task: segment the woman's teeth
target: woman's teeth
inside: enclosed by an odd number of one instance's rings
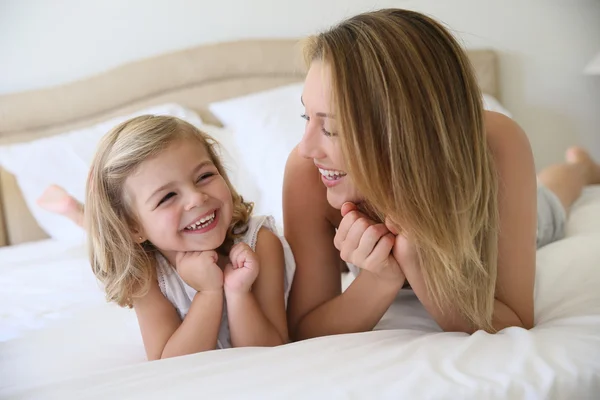
[[[347,175],[346,174],[346,173],[341,171],[333,170],[328,170],[320,168],[319,167],[319,171],[322,175],[324,177],[329,180],[337,180]]]
[[[201,229],[207,226],[211,223],[212,223],[215,217],[215,213],[213,210],[213,213],[206,216],[201,219],[195,223],[185,228],[185,230],[196,230]]]

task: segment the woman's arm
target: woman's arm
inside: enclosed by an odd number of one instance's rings
[[[381,318],[392,302],[400,288],[396,283],[392,285],[363,270],[346,291],[341,295],[340,256],[334,245],[335,226],[332,222],[333,213],[341,213],[328,204],[326,190],[319,178],[318,171],[311,160],[304,159],[294,149],[288,159],[284,178],[283,201],[285,235],[293,251],[296,262],[296,269],[288,306],[288,323],[291,337],[296,340],[325,335],[365,331],[371,330]]]
[[[343,293],[322,304],[304,316],[296,329],[296,339],[300,340],[315,337],[349,333],[365,332],[372,330],[381,319],[394,300],[401,286],[395,283],[388,283],[366,270],[361,270],[359,275]]]
[[[533,158],[529,142],[524,132],[514,121],[500,114],[487,112],[488,143],[495,159],[499,182],[498,201],[500,217],[497,278],[493,319],[493,327],[497,330],[513,326],[530,329],[534,322],[534,311],[533,294],[535,274],[537,199],[536,179]],[[457,331],[471,333],[475,330],[449,306],[442,311],[436,307],[428,296],[422,274],[414,256],[409,254],[408,246],[397,246],[393,251],[416,295],[430,314],[444,331]]]
[[[424,307],[440,327],[447,332],[463,332],[471,334],[476,331],[458,312],[449,305],[442,310],[436,306],[428,294],[423,278],[422,274],[416,260],[403,263],[403,268],[412,289]],[[502,301],[496,298],[494,303],[493,328],[497,331],[511,326],[526,327],[516,313]]]
[[[488,142],[495,160],[499,181],[498,201],[500,222],[498,253],[498,272],[495,297],[496,301],[493,323],[497,330],[512,326],[520,326],[526,329],[532,328],[534,324],[534,291],[536,260],[537,212],[537,186],[534,160],[529,140],[520,126],[511,119],[501,114],[487,112]]]
[[[156,281],[153,281],[148,293],[143,297],[134,299],[133,305],[137,316],[148,360],[153,360],[190,354],[215,349],[217,344],[217,338],[222,315],[223,297],[223,291],[199,292],[195,295],[188,313],[182,322],[173,306],[163,295]]]
[[[277,236],[267,229],[261,228],[257,236],[256,251],[260,267],[259,274],[250,291],[234,292],[226,291],[229,325],[232,343],[233,347],[256,346],[277,346],[288,342],[288,336],[285,309],[284,292],[284,280],[285,262],[282,244]]]

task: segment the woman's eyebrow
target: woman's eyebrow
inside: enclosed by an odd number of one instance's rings
[[[325,118],[329,118],[334,119],[334,115],[329,113],[317,112],[315,115],[319,117]],[[304,104],[302,96],[301,95],[300,101],[301,99],[301,103],[304,107]]]

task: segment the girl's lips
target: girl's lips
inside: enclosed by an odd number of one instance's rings
[[[190,230],[184,228],[183,233],[188,234],[202,234],[208,232],[216,227],[219,220],[219,210],[214,210],[210,212],[197,219],[196,222],[199,221],[206,216],[211,214],[214,213],[215,215],[213,219],[208,225],[204,226],[201,228]]]

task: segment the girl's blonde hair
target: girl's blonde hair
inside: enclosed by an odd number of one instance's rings
[[[349,173],[365,199],[372,216],[382,221],[387,217],[416,244],[419,262],[429,294],[440,309],[451,307],[475,327],[491,331],[497,270],[498,230],[497,178],[493,159],[487,143],[480,89],[467,56],[455,39],[441,24],[420,13],[398,9],[385,9],[354,16],[328,31],[309,39],[305,49],[306,62],[323,61],[331,73],[333,110],[340,132],[340,140]]]
[[[226,252],[235,238],[244,232],[251,214],[253,205],[244,201],[231,184],[216,151],[216,141],[187,122],[174,117],[145,115],[131,119],[117,126],[102,138],[93,161],[87,184],[85,215],[85,225],[88,231],[89,255],[93,271],[105,288],[107,300],[131,307],[133,298],[142,296],[146,293],[155,274],[155,258],[157,249],[150,243],[139,244],[132,233],[133,227],[137,226],[136,213],[131,207],[124,191],[126,179],[146,160],[158,155],[174,142],[180,140],[195,140],[204,145],[211,159],[231,191],[233,203],[233,212],[232,219],[225,242],[219,250]]]

